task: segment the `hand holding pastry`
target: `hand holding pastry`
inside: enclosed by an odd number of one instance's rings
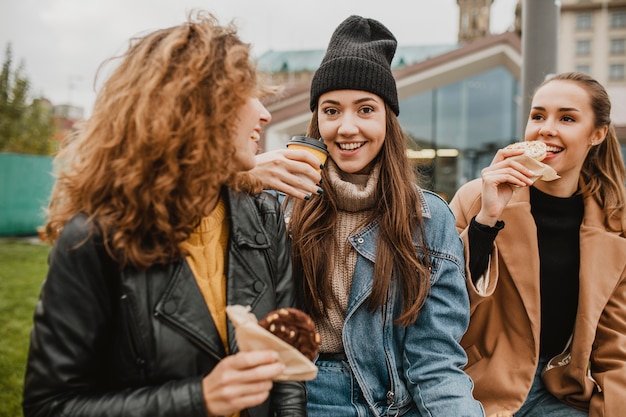
[[[274,381],[283,371],[285,367],[279,360],[277,352],[270,351],[240,352],[222,359],[208,375],[202,379],[202,389],[208,416],[230,415],[237,412],[263,403],[268,397]]]
[[[483,169],[481,173],[483,185],[481,210],[476,217],[476,222],[491,226],[495,225],[505,207],[509,202],[516,187],[523,187],[531,185],[538,179],[549,181],[560,178],[550,166],[539,162],[545,158],[547,150],[545,144],[539,141],[526,141],[511,144],[497,152],[490,166]]]
[[[225,307],[228,317],[235,327],[235,334],[240,352],[250,352],[262,350],[272,350],[278,353],[279,361],[285,365],[284,371],[273,380],[282,381],[304,381],[312,379],[317,375],[317,368],[311,361],[315,356],[320,343],[320,339],[309,316],[303,312],[295,309],[283,308],[270,312],[263,320],[268,329],[273,327],[272,331],[260,326],[254,314],[250,313],[250,308],[239,305],[232,305]]]

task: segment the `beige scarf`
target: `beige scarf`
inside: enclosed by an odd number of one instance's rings
[[[316,324],[322,340],[320,352],[343,352],[342,333],[348,302],[349,294],[357,256],[357,252],[348,241],[348,237],[352,235],[362,227],[367,219],[372,213],[376,203],[375,192],[378,183],[380,172],[380,163],[375,165],[369,175],[349,174],[341,171],[333,161],[329,159],[327,166],[330,185],[338,195],[338,210],[335,228],[335,240],[336,250],[333,255],[333,264],[330,278],[332,295],[327,317],[321,320]]]

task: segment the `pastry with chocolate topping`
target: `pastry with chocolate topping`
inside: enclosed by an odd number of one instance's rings
[[[303,311],[293,308],[281,308],[267,314],[258,324],[280,339],[297,349],[308,359],[313,360],[317,354],[321,341],[319,333],[315,329],[314,321]]]

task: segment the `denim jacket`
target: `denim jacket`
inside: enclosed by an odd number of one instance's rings
[[[371,293],[378,231],[377,222],[373,222],[348,239],[358,253],[342,336],[346,355],[367,402],[378,417],[391,415],[457,417],[484,416],[483,407],[472,397],[473,381],[462,370],[468,359],[459,342],[469,324],[469,300],[465,284],[465,266],[462,242],[456,229],[453,215],[446,202],[434,193],[420,190],[422,197],[422,209],[428,253],[419,253],[430,258],[431,267],[431,289],[416,321],[407,328],[393,323],[401,311],[401,288],[392,285],[388,293],[388,300],[383,309],[373,314],[368,310],[366,301]]]

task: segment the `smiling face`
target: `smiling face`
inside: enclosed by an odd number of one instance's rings
[[[386,134],[386,112],[384,100],[373,93],[357,90],[336,90],[322,94],[318,101],[318,121],[320,133],[332,159],[343,172],[354,174],[368,174],[374,164],[374,160],[382,148]]]
[[[256,163],[255,156],[258,150],[258,145],[263,125],[267,124],[271,119],[271,115],[258,98],[249,98],[238,113],[237,131],[234,140],[236,151],[235,160],[241,170],[246,171],[255,167]]]
[[[591,107],[589,93],[574,81],[556,80],[547,83],[538,89],[533,98],[530,113],[525,132],[525,141],[539,140],[547,145],[547,156],[542,162],[552,167],[562,178],[551,183],[540,182],[536,184],[539,189],[559,189],[554,194],[568,196],[576,192],[581,169],[587,155],[592,146],[597,145],[605,138],[607,127],[595,128],[595,115]]]

